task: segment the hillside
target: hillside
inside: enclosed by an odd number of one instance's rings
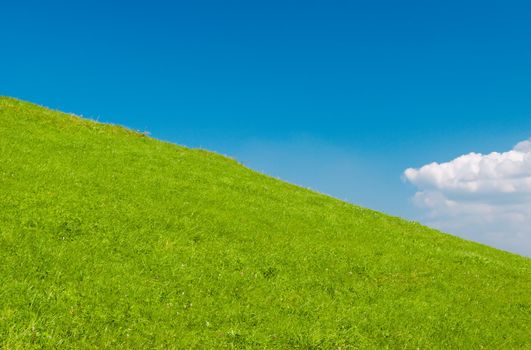
[[[340,349],[388,348],[393,349],[531,349],[531,259],[470,242],[403,220],[365,209],[262,175],[218,154],[162,142],[121,127],[101,124],[9,98],[0,98],[0,349],[62,348],[215,349],[225,348]]]

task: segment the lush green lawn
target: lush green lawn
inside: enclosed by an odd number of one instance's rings
[[[164,143],[123,128],[95,123],[8,98],[0,98],[0,349],[64,348],[213,349],[227,348],[340,349],[388,348],[393,349],[531,349],[531,260],[460,239],[405,221],[352,205],[255,173],[234,161],[212,153]]]

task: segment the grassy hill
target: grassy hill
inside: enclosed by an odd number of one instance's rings
[[[531,260],[451,236],[416,224],[346,203],[251,171],[233,160],[206,151],[190,149],[162,142],[118,126],[104,125],[9,98],[0,98],[0,349],[64,348],[213,349],[231,348],[334,349],[517,349],[531,348]]]

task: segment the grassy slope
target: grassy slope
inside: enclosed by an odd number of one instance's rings
[[[0,348],[166,348],[379,348],[422,349],[477,348],[531,348],[531,260],[460,239],[415,224],[352,205],[255,173],[234,161],[212,153],[164,143],[123,128],[95,123],[8,98],[0,98]]]

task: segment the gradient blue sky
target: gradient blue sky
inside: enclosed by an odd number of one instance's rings
[[[16,97],[88,117],[152,132],[152,136],[193,147],[203,147],[237,158],[249,167],[368,207],[414,219],[421,215],[410,202],[416,188],[400,180],[404,169],[436,161],[447,161],[470,151],[483,152],[507,150],[531,135],[531,3],[527,1],[470,1],[464,0],[372,1],[157,1],[19,1],[3,2],[0,14],[0,94]]]

